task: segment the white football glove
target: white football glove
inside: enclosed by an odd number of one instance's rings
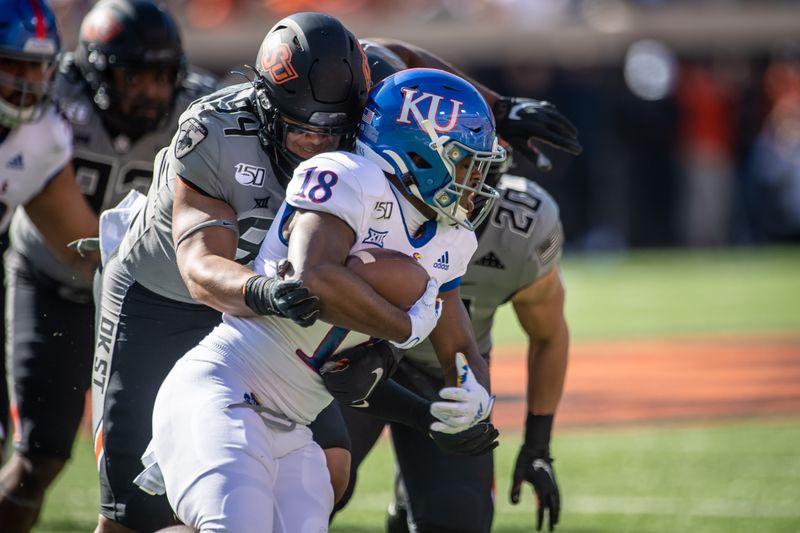
[[[425,292],[423,294],[411,308],[408,312],[411,322],[411,335],[403,343],[392,342],[393,345],[402,350],[406,350],[412,348],[425,340],[435,327],[442,311],[442,304],[441,300],[437,298],[439,290],[438,282],[433,279],[429,279]]]
[[[456,353],[455,360],[457,375],[457,386],[443,388],[439,393],[441,398],[449,401],[440,401],[432,403],[430,410],[431,414],[438,420],[431,425],[430,429],[437,432],[453,434],[461,432],[488,418],[491,412],[495,399],[495,395],[490,395],[484,387],[478,383],[463,354]]]

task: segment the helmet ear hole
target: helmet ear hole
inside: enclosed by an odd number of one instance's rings
[[[408,152],[408,156],[415,166],[419,169],[430,169],[434,167],[422,156],[415,152]]]

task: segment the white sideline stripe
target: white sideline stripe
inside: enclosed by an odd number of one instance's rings
[[[718,498],[704,499],[685,499],[662,497],[646,497],[626,496],[622,497],[596,496],[567,496],[562,502],[562,515],[573,513],[583,514],[668,515],[711,517],[734,517],[795,518],[800,517],[800,510],[796,502],[780,502],[760,503],[744,500],[722,499]],[[531,509],[521,505],[504,507],[500,513],[529,513]]]
[[[796,502],[772,502],[766,505],[744,500],[721,499],[717,498],[700,500],[696,500],[662,497],[639,497],[575,496],[567,495],[561,507],[562,518],[571,514],[667,515],[674,516],[764,518],[800,518],[800,512]],[[352,501],[352,508],[365,509],[385,509],[391,500],[391,492],[379,492],[360,496]],[[519,505],[512,505],[496,495],[495,515],[520,514],[534,514],[536,509],[532,505],[526,505],[523,497]]]

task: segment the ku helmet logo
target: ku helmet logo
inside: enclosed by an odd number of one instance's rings
[[[437,115],[441,113],[446,113],[447,109],[446,107],[439,111],[445,97],[431,93],[423,92],[417,97],[418,89],[406,88],[401,89],[404,97],[403,104],[397,122],[403,124],[411,124],[410,116],[414,118],[420,128],[424,120],[428,119],[436,131],[440,133],[452,131],[457,123],[460,109],[464,102],[452,99],[449,99],[450,114],[448,123],[443,125],[437,122]],[[420,108],[420,105],[424,105],[428,101],[427,117]]]

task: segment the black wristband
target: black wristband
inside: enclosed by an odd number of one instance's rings
[[[255,312],[261,315],[272,315],[277,314],[276,310],[271,307],[268,292],[268,287],[272,279],[259,275],[254,275],[247,280],[244,286],[244,300],[246,305]]]
[[[549,448],[553,419],[553,415],[536,415],[528,413],[526,421],[525,437],[524,442],[525,447],[533,449],[543,454],[545,458],[549,458]]]

